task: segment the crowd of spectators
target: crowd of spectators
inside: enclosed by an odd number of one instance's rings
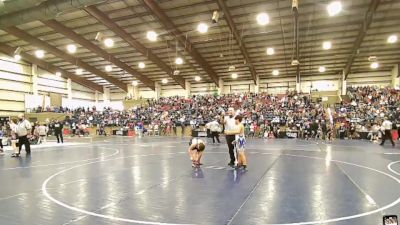
[[[325,117],[325,112],[321,104],[312,103],[309,95],[297,94],[293,92],[289,92],[286,94],[277,96],[264,93],[258,94],[249,93],[245,94],[234,94],[221,96],[209,95],[198,95],[187,98],[175,96],[171,97],[161,98],[157,100],[148,100],[146,106],[121,111],[108,108],[102,110],[79,108],[70,112],[67,121],[68,123],[84,124],[88,126],[110,126],[133,127],[139,123],[152,130],[159,129],[162,133],[169,134],[173,133],[178,126],[184,127],[189,126],[196,128],[213,121],[220,121],[221,117],[228,107],[233,107],[238,109],[238,113],[242,114],[245,119],[246,128],[255,135],[259,133],[259,127],[286,125],[294,128],[298,124],[303,124],[308,121],[321,120]]]
[[[105,126],[122,127],[133,129],[139,127],[149,133],[158,133],[166,135],[176,134],[176,128],[189,126],[194,129],[212,122],[220,122],[227,107],[234,107],[244,118],[245,132],[248,137],[258,137],[273,138],[286,137],[318,138],[339,137],[357,138],[368,135],[372,138],[377,138],[383,118],[388,117],[400,129],[400,107],[399,103],[400,97],[398,90],[387,88],[360,87],[358,88],[348,88],[349,99],[343,101],[333,107],[323,107],[323,103],[312,101],[311,95],[293,92],[279,95],[264,93],[257,94],[253,93],[231,94],[221,96],[215,95],[197,95],[186,98],[178,96],[147,100],[146,106],[138,106],[128,110],[114,110],[110,108],[97,109],[81,107],[73,110],[66,108],[59,107],[55,111],[67,113],[66,123],[76,132],[83,134],[87,127],[97,127],[99,132],[103,132]]]
[[[369,139],[375,139],[381,135],[381,126],[385,117],[393,123],[393,129],[400,131],[400,91],[392,88],[380,88],[367,86],[369,87],[348,88],[347,93],[349,100],[337,105],[334,116],[337,128],[342,132],[344,136],[348,136],[350,138],[357,138],[361,136],[368,136]]]

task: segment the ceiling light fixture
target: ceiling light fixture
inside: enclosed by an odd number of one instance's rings
[[[238,78],[238,74],[236,73],[232,73],[231,77],[234,79],[237,79]]]
[[[195,79],[195,81],[200,81],[201,79],[201,77],[200,76],[196,76]]]
[[[334,16],[340,13],[342,9],[342,5],[340,1],[334,1],[330,3],[327,7],[327,9],[329,16]]]
[[[323,48],[324,50],[328,50],[332,48],[332,43],[329,41],[324,41],[323,44]]]
[[[200,23],[197,27],[197,31],[201,33],[206,33],[208,30],[208,25],[204,23]]]
[[[267,55],[274,55],[275,51],[274,53],[274,48],[269,47],[268,49],[267,47]]]
[[[104,36],[101,32],[97,32],[96,37],[95,35],[95,40],[100,42],[103,41],[104,37]]]
[[[14,59],[17,61],[21,60],[21,54],[20,56],[21,50],[21,48],[19,47],[17,47],[14,52]]]
[[[377,62],[372,62],[370,66],[371,69],[377,69],[379,67],[379,63]]]
[[[83,73],[83,69],[79,68],[77,68],[75,72],[77,76],[78,75],[82,75]]]
[[[268,24],[269,22],[269,17],[267,13],[259,13],[256,18],[257,19],[257,23],[260,25],[264,26]]]
[[[138,84],[138,81],[132,81],[132,85],[135,86],[139,85]]]
[[[168,82],[168,80],[166,79],[162,79],[162,83],[165,84],[169,83]]]
[[[272,73],[274,76],[278,76],[279,74],[279,70],[273,70]]]
[[[156,32],[152,31],[148,31],[146,37],[147,35],[147,39],[154,42],[155,41],[157,41],[157,36],[158,36]]]
[[[391,35],[387,38],[387,42],[392,44],[396,42],[397,42],[398,38],[397,35]]]
[[[58,71],[54,74],[58,77],[61,77],[62,73]]]
[[[21,55],[17,54],[16,55],[15,53],[14,58],[16,61],[20,61],[21,59]]]
[[[139,61],[138,66],[140,69],[144,69],[145,67],[145,63],[144,62],[140,62]]]
[[[179,65],[183,64],[183,59],[181,57],[177,57],[175,60],[175,62],[178,66]]]
[[[105,68],[106,72],[111,72],[113,69],[112,65],[106,65]]]
[[[104,45],[109,48],[110,48],[114,46],[114,40],[110,38],[106,38],[105,40],[104,38]]]
[[[324,71],[325,73],[326,69],[324,66],[320,66],[318,70],[319,70],[319,72],[323,73]]]
[[[72,44],[68,44],[70,45],[66,45],[68,46],[66,47],[68,52],[72,54],[76,52],[77,50],[77,49],[76,45]]]
[[[213,12],[212,19],[212,23],[218,23],[219,17],[219,13],[217,10]]]
[[[40,59],[43,58],[44,58],[45,52],[42,50],[36,50],[35,52],[35,56]]]

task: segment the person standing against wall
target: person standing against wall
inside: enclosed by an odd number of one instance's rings
[[[46,139],[48,131],[48,127],[43,123],[42,123],[37,127],[39,138],[38,144],[46,143]]]
[[[0,155],[3,155],[4,153],[2,141],[4,141],[1,139],[3,139],[5,132],[4,128],[3,127],[1,123],[0,125]]]
[[[219,123],[218,122],[216,118],[215,120],[209,123],[210,126],[211,136],[213,140],[213,143],[215,143],[215,138],[219,144],[220,143],[219,136],[220,131],[221,133],[221,128]]]
[[[32,127],[30,122],[27,120],[25,118],[23,114],[20,114],[18,117],[19,121],[17,125],[17,133],[18,137],[19,149],[18,153],[12,155],[12,157],[19,157],[22,149],[23,144],[25,146],[26,156],[30,156],[31,153],[30,144],[28,137],[29,134],[30,136]]]
[[[19,151],[16,145],[17,141],[17,132],[18,128],[17,123],[17,119],[13,118],[14,119],[11,119],[9,124],[10,128],[10,133],[11,145],[13,149],[14,153],[11,155],[17,155]]]
[[[60,139],[62,144],[63,142],[63,123],[59,122],[58,118],[53,125],[54,132],[57,139],[57,143],[60,143]]]
[[[76,130],[77,126],[75,122],[73,122],[71,126],[72,132],[71,137],[72,135],[72,137],[76,135]]]
[[[382,128],[384,131],[383,135],[382,136],[382,141],[380,145],[384,145],[384,144],[387,138],[388,139],[391,141],[393,148],[395,145],[395,144],[393,140],[391,131],[392,129],[392,122],[388,120],[388,117],[385,117],[385,119],[383,123],[382,124]]]
[[[230,161],[228,164],[228,165],[233,167],[235,163],[234,147],[233,143],[235,140],[235,135],[230,134],[237,130],[237,127],[235,121],[235,117],[234,119],[235,113],[234,108],[230,107],[228,110],[228,116],[224,117],[223,123],[224,125],[224,130],[226,134],[226,139],[228,147],[230,157]]]

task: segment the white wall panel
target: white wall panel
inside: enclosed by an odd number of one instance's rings
[[[83,107],[87,108],[87,107],[91,108],[96,105],[94,101],[89,100],[75,99],[62,98],[62,105],[63,107],[67,107],[71,109],[74,109],[79,107]]]
[[[11,92],[7,90],[0,90],[0,99],[3,100],[12,100],[17,101],[24,102],[25,96],[24,98],[25,93],[21,92]]]
[[[79,91],[93,93],[94,95],[95,91],[93,91],[93,90],[79,84],[72,82],[72,90],[78,91],[79,89]]]
[[[10,72],[5,71],[1,70],[0,71],[0,79],[8,80],[12,81],[27,82],[27,83],[31,82],[31,79],[29,75],[22,74]]]
[[[169,89],[165,90],[162,90],[162,97],[178,96],[185,96],[186,94],[185,90],[183,89],[178,90],[180,89],[167,90]]]
[[[1,53],[0,54],[0,60],[1,70],[10,72],[11,73],[17,73],[30,75],[32,70],[31,65],[26,63],[23,61],[16,61],[11,57],[5,55]]]
[[[1,110],[10,111],[15,111],[13,110],[20,111],[24,111],[24,102],[10,101],[8,101],[0,100]]]
[[[15,81],[12,81],[0,79],[0,88],[3,90],[8,90],[12,92],[30,92],[30,84],[28,83],[19,82]]]
[[[139,91],[139,96],[142,98],[146,99],[150,99],[155,98],[155,92],[150,90],[145,90],[143,91]]]
[[[5,115],[16,115],[21,112],[25,111],[25,94],[31,93],[32,83],[31,75],[32,73],[32,69],[31,65],[23,61],[16,62],[13,58],[0,54],[0,116]],[[39,94],[42,93],[46,94],[50,92],[61,94],[65,96],[67,93],[66,79],[54,75],[38,67],[38,84]],[[72,92],[73,98],[79,99],[94,100],[94,91],[75,83],[72,83]],[[5,100],[12,100],[10,101],[3,101]]]
[[[74,90],[76,91],[72,91],[72,98],[75,99],[80,99],[93,101],[95,100],[94,97],[94,93],[82,92],[78,91]]]
[[[124,100],[126,96],[126,93],[124,92],[110,92],[110,101],[115,101]]]

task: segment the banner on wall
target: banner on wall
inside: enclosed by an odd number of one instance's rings
[[[25,108],[28,112],[29,111],[34,108],[36,108],[40,106],[44,108],[48,106],[50,106],[50,98],[49,96],[41,95],[37,95],[25,94]]]
[[[91,108],[96,105],[94,101],[85,100],[79,99],[74,99],[62,98],[62,107],[66,107],[70,109],[75,109],[80,107],[84,107],[87,108],[87,107]]]
[[[78,99],[74,99],[62,98],[62,107],[66,107],[70,109],[75,109],[80,107],[91,108],[94,106],[95,106],[97,110],[101,111],[104,107],[108,108],[109,107],[116,110],[122,110],[124,109],[123,105],[123,101],[114,101],[100,102],[96,104],[94,101]]]
[[[62,106],[62,98],[61,94],[51,93],[50,94],[50,105],[53,106],[58,107]]]

